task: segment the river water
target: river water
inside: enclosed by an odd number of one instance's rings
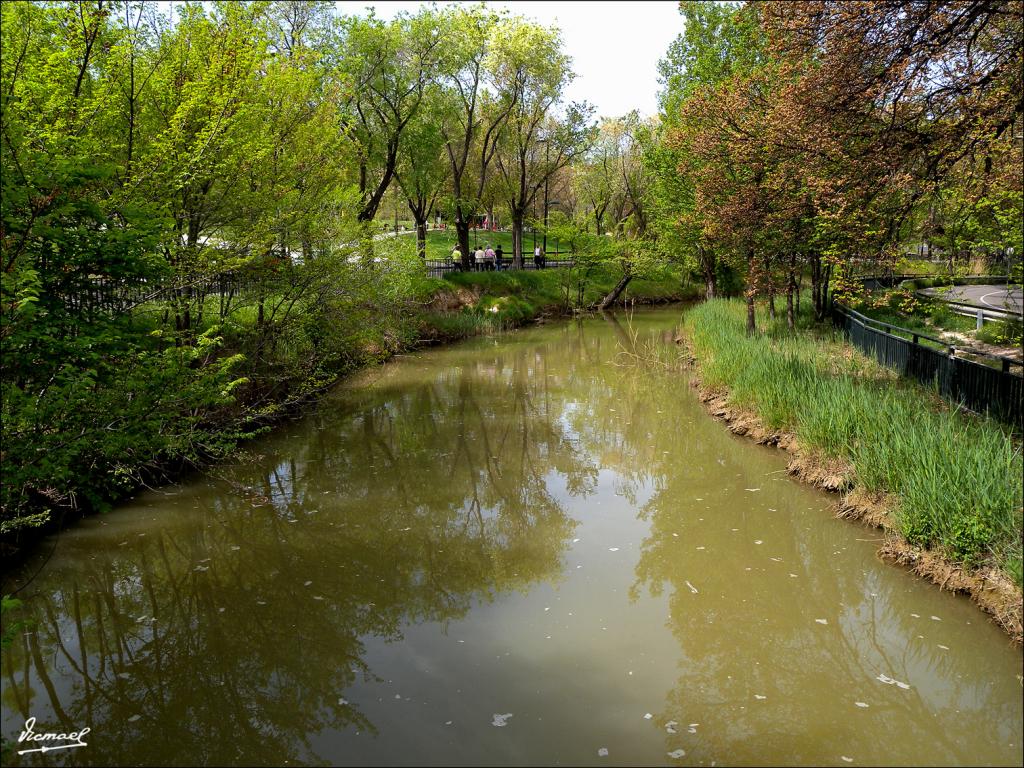
[[[578,764],[1022,764],[1022,656],[975,606],[876,559],[877,531],[832,518],[834,498],[788,478],[785,454],[733,436],[703,412],[684,376],[649,360],[654,351],[670,356],[680,309],[560,323],[402,357],[345,383],[307,416],[249,444],[246,459],[185,483],[153,491],[66,531],[40,573],[22,593],[24,625],[3,652],[4,764],[428,764],[433,765]],[[16,738],[30,716],[38,733],[91,729],[84,747],[18,756]],[[26,568],[31,573],[51,552],[51,541]]]

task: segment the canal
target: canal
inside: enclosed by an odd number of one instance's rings
[[[879,532],[832,517],[835,498],[790,479],[784,453],[735,437],[705,414],[682,373],[650,358],[671,359],[679,308],[557,323],[406,356],[350,379],[305,416],[247,444],[245,458],[180,484],[145,492],[110,513],[88,519],[44,545],[13,581],[40,570],[20,597],[22,625],[2,653],[4,764],[420,764],[425,765],[1022,764],[1022,655],[976,607],[876,558]],[[17,736],[30,716],[38,733],[91,729],[83,748],[18,755]]]

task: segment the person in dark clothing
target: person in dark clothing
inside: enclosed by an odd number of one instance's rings
[[[503,269],[504,256],[502,247],[499,243],[495,251],[495,265],[497,270],[500,271]]]

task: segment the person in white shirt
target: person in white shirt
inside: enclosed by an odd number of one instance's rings
[[[484,267],[485,254],[483,249],[478,247],[474,254],[474,258],[477,271],[482,271]]]

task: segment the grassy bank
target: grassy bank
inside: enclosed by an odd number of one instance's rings
[[[834,333],[812,329],[806,322],[794,337],[785,330],[784,320],[773,323],[759,316],[762,333],[749,339],[744,332],[744,305],[739,301],[716,300],[697,307],[685,319],[704,388],[727,390],[730,404],[753,411],[768,429],[794,433],[802,453],[848,466],[853,485],[871,494],[886,494],[890,527],[909,544],[937,552],[970,571],[993,564],[1020,587],[1022,580],[1022,449],[1004,425],[951,411],[929,390],[898,378],[849,347]]]
[[[598,266],[585,273],[578,269],[562,269],[453,273],[442,279],[426,279],[418,289],[418,298],[424,308],[417,315],[416,335],[420,340],[447,341],[521,326],[544,317],[566,315],[593,307],[619,280],[616,270]],[[703,288],[692,284],[684,284],[680,275],[670,270],[655,277],[631,281],[621,297],[623,301],[647,304],[693,299],[701,295]]]

